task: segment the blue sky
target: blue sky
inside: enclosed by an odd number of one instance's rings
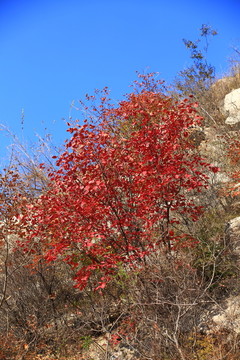
[[[240,0],[203,0],[199,1],[189,0],[172,0],[167,1],[157,0],[47,0],[0,0],[0,6],[0,123],[5,125],[25,143],[31,143],[37,140],[36,134],[42,136],[46,133],[51,133],[56,144],[62,144],[67,135],[65,120],[71,115],[74,119],[78,117],[78,113],[70,109],[72,101],[78,107],[78,100],[83,98],[86,93],[93,93],[93,89],[108,86],[111,90],[112,98],[116,101],[121,99],[122,95],[130,91],[129,85],[136,79],[136,72],[159,72],[162,79],[171,82],[178,72],[190,64],[189,55],[182,42],[183,38],[194,40],[198,38],[200,25],[208,24],[218,31],[218,35],[211,41],[209,49],[209,60],[216,68],[219,77],[226,71],[229,65],[228,60],[234,53],[231,47],[240,45]],[[10,151],[12,140],[1,130],[0,164],[4,163]]]

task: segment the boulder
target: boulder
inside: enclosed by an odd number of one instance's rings
[[[225,122],[227,124],[233,125],[239,123],[240,121],[240,88],[236,89],[227,94],[224,99],[224,110],[228,116]]]

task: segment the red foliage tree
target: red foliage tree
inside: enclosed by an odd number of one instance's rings
[[[148,254],[157,249],[170,250],[189,236],[175,230],[181,215],[197,220],[202,208],[195,204],[196,193],[208,185],[206,172],[214,170],[200,157],[191,141],[189,134],[193,127],[200,124],[201,118],[197,115],[195,105],[185,101],[177,103],[162,93],[151,75],[143,78],[143,83],[116,107],[108,106],[106,97],[102,97],[100,105],[92,109],[98,116],[98,124],[85,120],[84,125],[68,128],[73,137],[66,143],[66,150],[57,160],[58,169],[49,173],[50,183],[48,191],[22,210],[22,226],[27,228],[27,238],[23,245],[34,248],[34,241],[40,243],[45,257],[50,261],[58,259],[65,261],[75,269],[76,287],[84,288],[93,273],[98,279],[97,288],[104,288],[120,264],[135,266],[143,261]]]

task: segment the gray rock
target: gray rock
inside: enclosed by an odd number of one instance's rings
[[[225,122],[227,124],[233,125],[239,123],[240,121],[240,88],[232,91],[224,97],[224,109],[226,113],[228,116]]]

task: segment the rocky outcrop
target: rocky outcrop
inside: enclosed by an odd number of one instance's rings
[[[227,115],[227,119],[226,119],[225,123],[230,125],[234,125],[240,122],[240,88],[238,89],[236,89],[227,94],[224,99],[224,110]]]

